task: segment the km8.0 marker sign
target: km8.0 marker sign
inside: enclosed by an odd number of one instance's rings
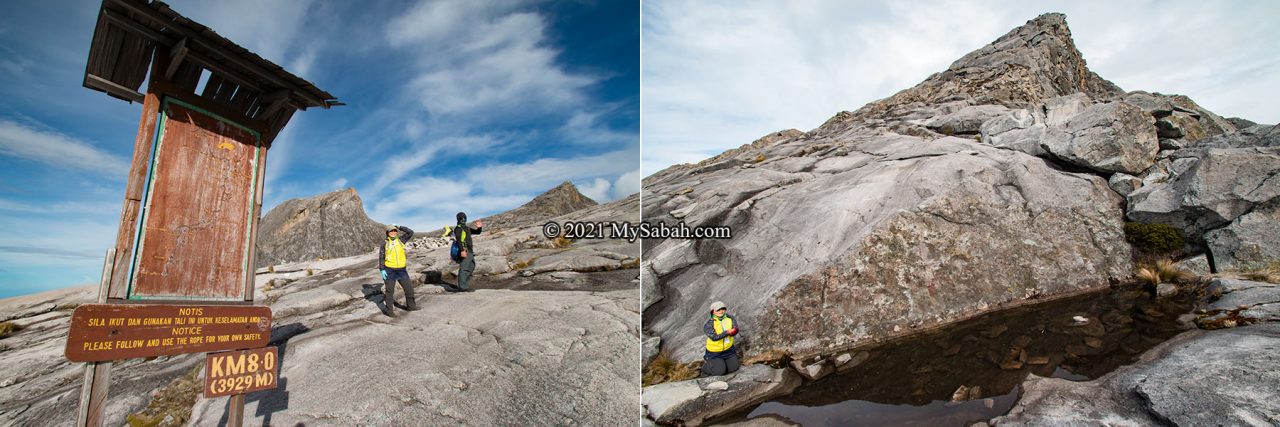
[[[254,391],[277,388],[278,348],[272,347],[209,354],[206,361],[204,394],[206,398],[248,393]]]
[[[173,305],[143,305],[83,304],[73,312],[65,353],[66,359],[75,362],[87,362],[244,349],[263,347],[269,342],[271,333],[271,310],[265,306]]]

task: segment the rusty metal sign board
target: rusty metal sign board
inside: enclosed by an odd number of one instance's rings
[[[83,304],[73,312],[65,350],[66,359],[75,362],[90,362],[232,350],[262,347],[270,342],[272,314],[269,308],[264,306],[235,306]]]
[[[272,346],[263,348],[209,354],[206,359],[204,396],[208,398],[241,394],[262,390],[277,388],[278,347]]]
[[[166,97],[161,109],[153,146],[130,277],[128,299],[245,301],[246,279],[250,273],[252,227],[256,213],[254,203],[260,177],[258,165],[264,153],[257,132],[171,97]]]

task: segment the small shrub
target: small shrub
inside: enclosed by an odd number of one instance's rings
[[[685,380],[695,378],[699,375],[702,362],[698,361],[683,364],[678,362],[671,358],[667,352],[663,351],[644,369],[644,373],[642,379],[644,387],[646,386],[668,382]]]
[[[0,338],[8,337],[9,336],[21,329],[21,327],[9,321],[0,322]]]
[[[766,158],[764,154],[759,154],[753,159],[753,163],[758,163],[763,162]]]
[[[1154,223],[1150,224],[1131,222],[1125,222],[1124,231],[1128,242],[1141,252],[1152,253],[1168,253],[1179,250],[1184,246],[1186,242],[1184,234],[1181,229],[1165,224]]]
[[[573,240],[565,238],[562,236],[557,236],[552,242],[552,246],[555,248],[564,248],[573,244]]]
[[[270,265],[267,269],[268,273],[275,273],[274,265]]]
[[[306,276],[311,277],[309,276],[313,276],[314,273],[312,269],[306,269]]]

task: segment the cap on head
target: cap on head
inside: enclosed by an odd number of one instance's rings
[[[389,226],[388,224],[385,231],[389,232],[392,231],[398,231],[398,226],[394,224],[390,224]]]
[[[724,308],[722,309],[727,309],[727,307],[724,303],[720,301],[715,301],[717,302],[712,303],[710,307],[710,311],[714,312],[715,311]]]
[[[466,222],[467,217],[465,213],[463,212],[459,212],[456,214],[456,218],[458,222],[462,223]]]

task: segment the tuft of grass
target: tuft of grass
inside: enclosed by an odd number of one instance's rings
[[[1161,259],[1150,265],[1139,268],[1136,277],[1139,281],[1153,285],[1158,285],[1162,283],[1178,282],[1183,283],[1189,282],[1195,279],[1195,275],[1179,268],[1175,265],[1173,261],[1166,259]]]
[[[671,358],[668,352],[664,351],[657,355],[649,365],[645,367],[642,380],[644,386],[696,378],[700,373],[702,362],[698,361],[687,363],[680,363]]]
[[[530,259],[513,264],[511,270],[522,270],[530,266],[537,258],[530,258]]]
[[[313,276],[314,273],[312,269],[306,269],[306,276],[311,277],[309,276]]]
[[[555,248],[564,248],[569,246],[573,244],[573,240],[565,238],[562,236],[558,236],[552,240],[552,246]]]
[[[267,270],[269,274],[270,273],[275,273],[275,270],[274,265],[270,265]]]
[[[21,328],[20,326],[14,323],[9,321],[0,322],[0,338],[5,338],[20,330]]]
[[[176,379],[155,393],[145,409],[140,412],[129,414],[126,419],[129,426],[134,427],[154,427],[164,425],[171,425],[176,426],[185,425],[191,416],[192,407],[203,390],[204,383],[200,374],[203,368],[203,364],[199,364],[186,374]],[[164,423],[166,418],[170,419],[168,423]]]
[[[759,154],[753,159],[752,163],[760,163],[767,159],[766,158],[764,154]]]
[[[1272,283],[1280,283],[1280,274],[1260,271],[1255,271],[1253,272],[1248,272],[1240,274],[1240,276],[1248,280]]]

